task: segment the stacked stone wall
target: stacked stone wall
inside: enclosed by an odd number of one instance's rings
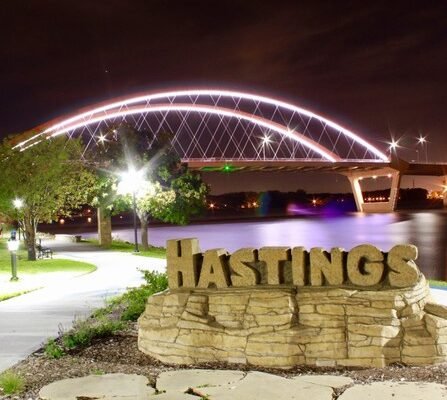
[[[416,285],[405,289],[385,288],[370,290],[359,290],[347,287],[308,287],[262,286],[243,288],[214,289],[183,289],[169,290],[151,297],[148,302],[145,313],[139,318],[139,349],[164,362],[180,364],[190,364],[215,361],[287,368],[297,365],[338,366],[375,366],[380,367],[396,362],[414,365],[437,363],[447,361],[447,308],[431,302],[428,285],[422,274]]]

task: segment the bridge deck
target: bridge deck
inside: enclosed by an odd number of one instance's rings
[[[182,160],[192,169],[208,172],[216,172],[221,171],[225,172],[240,171],[285,171],[338,173],[343,174],[355,172],[366,172],[388,168],[400,171],[402,175],[439,176],[447,176],[447,163],[409,163],[402,160],[396,160],[389,163],[384,162],[344,161],[339,162],[292,160],[284,160],[280,161],[270,160],[190,160]]]

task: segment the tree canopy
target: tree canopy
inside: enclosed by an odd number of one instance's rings
[[[5,216],[11,219],[17,219],[24,233],[29,259],[35,259],[35,236],[38,222],[49,222],[61,215],[69,215],[75,209],[89,202],[95,180],[94,175],[80,162],[81,146],[80,142],[61,137],[43,141],[23,151],[13,148],[5,141],[0,147],[0,167],[2,174],[0,181],[0,212]],[[15,199],[21,200],[14,204]]]
[[[147,229],[149,216],[168,223],[184,224],[189,221],[190,216],[200,213],[203,209],[208,188],[203,182],[199,174],[188,170],[187,165],[182,165],[179,158],[170,146],[170,134],[162,132],[155,137],[150,132],[138,131],[130,126],[124,125],[111,128],[103,137],[103,141],[97,144],[97,154],[92,154],[91,159],[104,166],[107,164],[107,168],[96,167],[100,177],[104,178],[107,183],[99,192],[96,200],[112,210],[118,206],[121,211],[122,205],[120,198],[110,190],[119,184],[119,173],[131,169],[141,171],[141,182],[136,183],[138,186],[137,213],[141,226],[141,240],[144,249],[148,247]],[[128,195],[120,197],[127,203],[128,208],[132,208],[132,196]]]

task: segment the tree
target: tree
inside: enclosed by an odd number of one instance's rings
[[[136,170],[144,170],[143,180],[151,183],[140,188],[137,204],[137,214],[141,227],[142,249],[148,249],[148,242],[147,229],[150,216],[165,222],[184,224],[188,222],[190,216],[199,213],[203,208],[208,187],[202,182],[200,175],[189,171],[187,166],[181,164],[179,159],[170,146],[172,134],[160,131],[156,136],[147,131],[139,131],[127,124],[119,124],[111,127],[100,135],[95,147],[90,147],[88,152],[84,155],[86,162],[97,174],[96,194],[92,205],[98,208],[99,239],[101,244],[106,245],[111,242],[111,224],[110,216],[127,208],[132,208],[132,199],[131,195],[123,196],[117,196],[117,189],[120,173],[132,168]]]
[[[186,166],[181,166],[180,170],[170,172],[162,182],[156,181],[151,184],[151,190],[146,190],[143,194],[137,201],[137,212],[141,227],[141,240],[143,249],[147,249],[149,245],[147,232],[148,228],[148,221],[150,216],[162,221],[177,224],[187,224],[191,216],[199,214],[204,209],[208,189],[207,185],[203,183],[199,174],[187,170]]]
[[[99,139],[96,143],[96,146],[89,146],[87,151],[84,154],[84,164],[96,177],[91,205],[97,208],[98,236],[99,244],[103,247],[110,247],[112,240],[112,233],[111,216],[119,213],[128,209],[128,204],[122,197],[117,195],[118,176],[115,171],[122,169],[125,163],[125,157],[124,155],[128,140],[133,140],[134,130],[126,125],[113,125],[105,132],[101,132]]]
[[[207,185],[203,182],[199,173],[188,170],[187,166],[181,163],[179,158],[170,145],[171,134],[161,131],[152,141],[149,132],[134,132],[128,131],[128,136],[124,148],[125,158],[128,164],[130,159],[133,168],[144,172],[144,179],[146,183],[141,188],[136,204],[137,215],[140,222],[142,249],[147,249],[149,245],[148,236],[148,224],[150,216],[167,223],[186,224],[191,216],[200,213],[204,208],[208,191]],[[132,203],[132,197],[127,195],[126,199],[130,207]]]
[[[0,167],[3,175],[0,181],[0,211],[6,216],[18,220],[19,226],[23,229],[25,242],[28,250],[28,260],[36,260],[35,244],[38,222],[50,222],[61,215],[70,215],[71,211],[89,202],[92,188],[95,182],[95,177],[81,164],[81,145],[79,141],[59,137],[41,142],[23,151],[13,149],[6,141],[0,146]],[[14,199],[21,199],[21,207],[14,207]]]

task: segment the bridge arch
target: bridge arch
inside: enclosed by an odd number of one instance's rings
[[[70,137],[85,136],[87,146],[98,145],[98,137],[112,125],[124,121],[133,125],[139,129],[145,129],[156,135],[161,129],[174,132],[173,146],[184,162],[195,159],[210,160],[226,160],[267,161],[290,160],[312,161],[319,160],[329,161],[388,162],[388,157],[377,148],[357,134],[326,118],[300,107],[268,97],[234,91],[210,89],[193,89],[144,94],[92,107],[87,110],[57,121],[51,122],[27,139],[19,141],[16,147],[24,149],[44,139],[64,134]]]

